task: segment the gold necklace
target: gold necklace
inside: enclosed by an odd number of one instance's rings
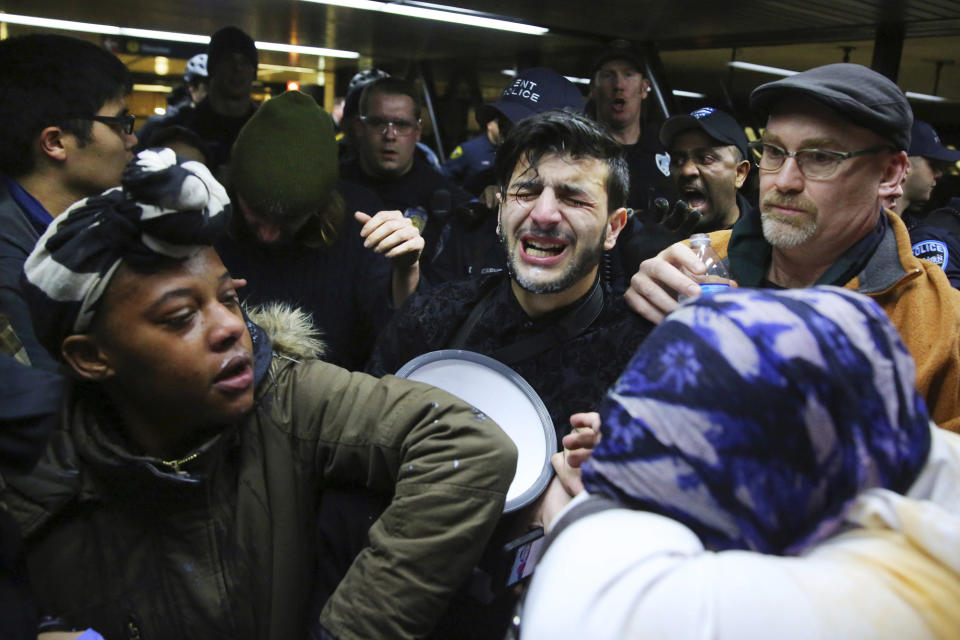
[[[197,451],[181,459],[169,460],[160,460],[161,464],[172,468],[175,473],[187,473],[181,470],[181,466],[195,459],[201,454]]]

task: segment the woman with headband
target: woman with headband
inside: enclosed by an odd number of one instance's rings
[[[246,317],[236,295],[245,282],[232,278],[211,246],[231,212],[225,192],[200,162],[182,162],[166,149],[143,151],[127,169],[122,187],[77,203],[54,221],[25,264],[25,287],[40,340],[72,373],[62,421],[37,469],[22,479],[11,480],[0,496],[23,531],[31,581],[42,613],[60,616],[70,628],[94,628],[108,638],[303,638],[308,636],[345,638],[408,637],[428,634],[447,599],[470,572],[502,510],[515,465],[515,448],[491,420],[444,392],[400,379],[379,380],[312,359],[315,343],[295,354]],[[390,505],[370,530],[370,546],[362,552],[316,621],[308,619],[310,589],[315,567],[313,530],[325,486],[362,486],[395,495]]]
[[[810,639],[956,638],[960,617],[960,437],[934,427],[916,390],[913,361],[886,315],[871,300],[840,288],[821,287],[783,291],[744,290],[702,298],[679,307],[645,341],[602,405],[602,436],[582,469],[583,492],[564,507],[563,491],[546,519],[551,527],[547,550],[536,570],[524,611],[522,638],[617,638]],[[593,446],[590,433],[567,436],[568,447]],[[586,452],[567,454],[573,465]],[[564,475],[571,489],[577,480]]]

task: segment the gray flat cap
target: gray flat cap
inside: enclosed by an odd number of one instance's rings
[[[850,63],[838,63],[818,67],[757,87],[750,96],[750,106],[759,117],[766,118],[774,107],[784,99],[792,95],[799,94],[823,104],[853,123],[873,131],[892,142],[898,149],[907,150],[910,145],[913,117],[912,110],[904,94],[894,82],[879,73],[861,65]]]

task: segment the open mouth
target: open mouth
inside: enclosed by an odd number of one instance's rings
[[[707,203],[706,193],[702,189],[692,186],[681,188],[680,193],[680,197],[693,209],[703,210]]]
[[[521,238],[521,252],[524,260],[531,263],[541,265],[549,265],[557,262],[561,259],[569,244],[561,239],[544,238],[540,237],[525,236]]]
[[[623,98],[614,98],[612,102],[612,106],[614,111],[620,112],[624,110],[626,105],[626,100]]]
[[[248,354],[234,355],[223,364],[220,371],[213,381],[215,388],[228,393],[235,393],[244,391],[252,385],[253,377],[252,359]]]

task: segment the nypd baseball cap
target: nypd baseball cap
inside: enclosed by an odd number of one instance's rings
[[[696,129],[701,130],[708,136],[721,143],[736,146],[740,152],[743,159],[749,159],[748,142],[743,130],[735,119],[725,112],[711,107],[704,107],[685,115],[679,115],[671,117],[665,121],[660,130],[659,135],[660,142],[669,150],[675,137],[683,132]]]
[[[953,163],[960,161],[960,151],[950,149],[944,146],[936,132],[930,124],[924,121],[914,120],[911,132],[911,142],[908,152],[908,156],[918,156],[930,159]]]
[[[759,86],[750,95],[750,106],[761,118],[766,118],[774,107],[786,98],[801,95],[824,105],[852,123],[873,131],[893,143],[898,149],[906,151],[910,147],[911,127],[913,120],[912,110],[904,94],[896,84],[885,76],[862,65],[850,63],[836,63],[819,67]]]
[[[477,112],[477,120],[482,123],[495,118],[499,112],[514,124],[534,114],[553,109],[564,108],[582,112],[584,104],[584,98],[577,86],[554,70],[547,68],[530,68],[518,73],[514,80],[504,89],[500,98],[494,102],[483,105]]]

